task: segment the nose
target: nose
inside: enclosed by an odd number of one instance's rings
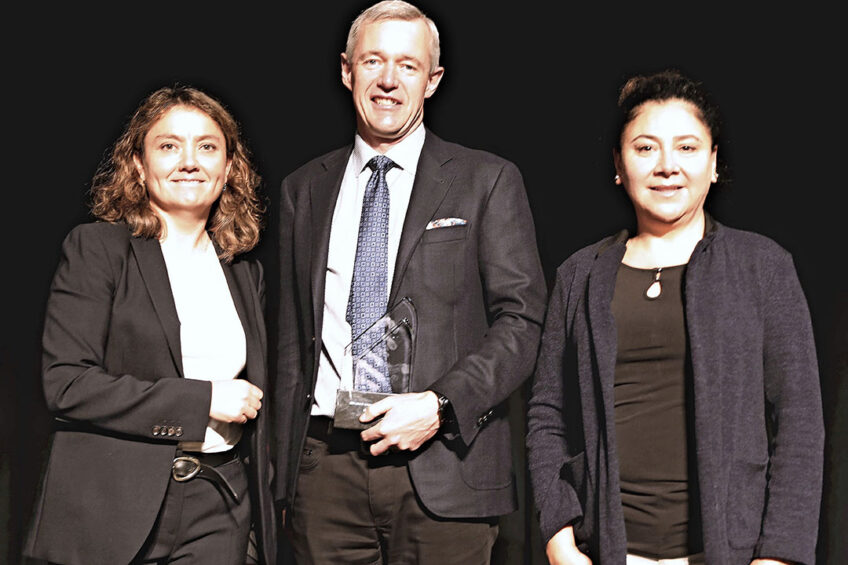
[[[664,150],[660,150],[657,163],[655,170],[656,174],[664,176],[670,176],[679,172],[679,167],[676,161],[673,151]]]
[[[394,90],[398,86],[398,82],[396,74],[397,70],[395,65],[390,62],[383,66],[379,78],[379,85],[383,90],[388,91]]]
[[[198,168],[196,160],[195,149],[189,145],[182,153],[181,157],[180,168],[182,170],[189,171],[193,171]]]

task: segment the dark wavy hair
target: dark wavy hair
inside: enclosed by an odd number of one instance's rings
[[[709,130],[713,146],[718,145],[721,121],[718,107],[700,82],[685,76],[677,69],[670,69],[647,75],[639,75],[629,78],[621,87],[617,103],[619,111],[615,141],[615,147],[620,151],[620,138],[627,124],[635,118],[641,105],[647,102],[677,99],[689,102],[697,109],[698,117]]]
[[[162,237],[163,223],[150,206],[148,192],[140,178],[132,156],[142,157],[144,150],[144,138],[155,123],[170,109],[177,106],[194,108],[207,114],[221,129],[225,137],[227,157],[232,163],[226,182],[226,189],[212,208],[207,224],[211,237],[220,249],[220,258],[230,262],[234,256],[252,249],[259,241],[264,207],[256,192],[261,180],[250,160],[250,152],[241,138],[239,125],[221,102],[193,87],[178,85],[157,90],[144,99],[129,121],[125,129],[112,148],[108,156],[100,165],[92,181],[90,210],[100,220],[114,223],[126,222],[136,237]]]

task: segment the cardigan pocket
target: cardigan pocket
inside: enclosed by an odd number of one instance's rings
[[[750,548],[755,545],[760,535],[766,492],[766,473],[767,461],[759,463],[736,460],[731,467],[729,477],[727,505],[727,533],[730,546],[737,549]]]
[[[589,479],[586,467],[585,450],[565,461],[560,470],[560,480],[564,481],[571,486],[575,493],[582,511],[582,517],[573,524],[575,538],[580,546],[591,538],[594,532],[594,521],[593,504]],[[585,551],[585,546],[581,550]]]

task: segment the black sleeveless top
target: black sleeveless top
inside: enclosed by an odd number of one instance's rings
[[[702,542],[695,456],[692,375],[685,321],[683,290],[684,265],[661,269],[661,294],[651,300],[645,293],[655,279],[656,269],[638,269],[622,264],[618,271],[612,308],[616,323],[618,342],[614,388],[616,439],[628,552],[654,559],[677,558],[702,551]]]

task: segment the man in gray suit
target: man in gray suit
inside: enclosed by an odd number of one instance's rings
[[[365,10],[352,24],[341,62],[342,83],[352,92],[358,125],[353,144],[319,157],[290,174],[282,183],[280,224],[281,284],[279,359],[275,393],[278,441],[275,499],[284,510],[298,563],[488,563],[497,533],[497,517],[518,509],[505,404],[509,395],[533,372],[547,292],[537,251],[533,223],[521,175],[515,165],[497,156],[443,141],[423,126],[423,102],[435,93],[445,70],[439,66],[439,39],[435,24],[415,7],[399,0],[388,0]],[[370,405],[361,418],[374,424],[362,432],[334,426],[336,390],[353,381],[353,363],[344,350],[362,328],[361,319],[373,320],[406,297],[417,310],[416,348],[410,390]]]

